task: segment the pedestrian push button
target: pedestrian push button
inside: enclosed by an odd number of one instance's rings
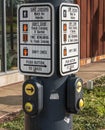
[[[35,95],[35,86],[34,86],[31,84],[27,84],[25,87],[25,91],[27,95],[32,96],[34,93]]]
[[[83,96],[83,91],[82,90],[83,86],[83,82],[79,77],[73,76],[74,77],[70,76],[72,77],[69,76],[67,82],[67,94],[66,92],[67,98],[66,97],[67,101],[66,109],[67,107],[67,112],[70,113],[76,114],[77,113],[82,109],[84,105]]]
[[[30,79],[26,81],[25,81],[23,85],[23,108],[24,112],[31,116],[39,114],[43,108],[43,85],[42,85],[37,81],[34,79]]]
[[[32,103],[28,102],[25,104],[25,108],[26,112],[30,113],[31,112],[33,111],[33,107]]]

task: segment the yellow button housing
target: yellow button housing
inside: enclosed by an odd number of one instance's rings
[[[25,110],[30,113],[31,112],[33,111],[33,105],[29,102],[28,101],[25,105]]]
[[[79,108],[82,109],[84,105],[84,103],[83,99],[80,99],[79,102]]]
[[[78,93],[80,93],[82,89],[82,84],[79,80],[79,82],[77,82],[77,86],[76,89]]]
[[[27,84],[25,87],[25,93],[30,96],[32,96],[35,92],[35,87],[31,84]]]

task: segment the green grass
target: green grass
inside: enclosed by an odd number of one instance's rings
[[[85,88],[84,89],[84,100],[85,104],[84,108],[81,112],[76,115],[73,116],[73,130],[98,130],[105,129],[105,77],[101,77],[100,79],[94,81],[94,88],[93,90],[89,90]],[[6,122],[0,125],[0,127],[7,128],[9,130],[23,130],[24,119],[23,114],[22,112],[15,120],[8,122]]]
[[[23,130],[24,129],[23,126],[24,119],[23,112],[21,112],[20,115],[19,115],[12,121],[5,122],[1,124],[0,123],[0,128],[6,128],[8,130]]]
[[[74,124],[74,130],[100,130],[104,128],[105,130],[105,77],[101,77],[100,79],[94,81],[94,89],[92,90],[84,89],[84,100],[85,104],[84,108],[78,115],[74,115],[74,119],[73,122],[74,120],[73,126]]]

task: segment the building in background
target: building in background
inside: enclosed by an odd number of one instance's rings
[[[18,74],[17,65],[17,4],[20,4],[24,2],[24,0],[0,0],[0,86],[2,86],[15,83],[20,82],[24,80],[24,76],[19,73]]]

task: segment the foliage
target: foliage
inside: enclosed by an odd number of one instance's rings
[[[7,69],[8,71],[11,67],[10,56],[10,55],[8,52],[7,57]]]
[[[101,78],[94,81],[94,88],[93,90],[89,90],[85,88],[84,89],[84,100],[85,104],[84,108],[78,115],[74,115],[74,130],[99,130],[103,128],[105,128],[105,77],[101,77]]]
[[[4,123],[0,125],[0,128],[5,128],[9,130],[23,130],[24,129],[23,126],[24,119],[23,112],[21,112],[20,115],[19,115],[12,121],[4,122]]]

